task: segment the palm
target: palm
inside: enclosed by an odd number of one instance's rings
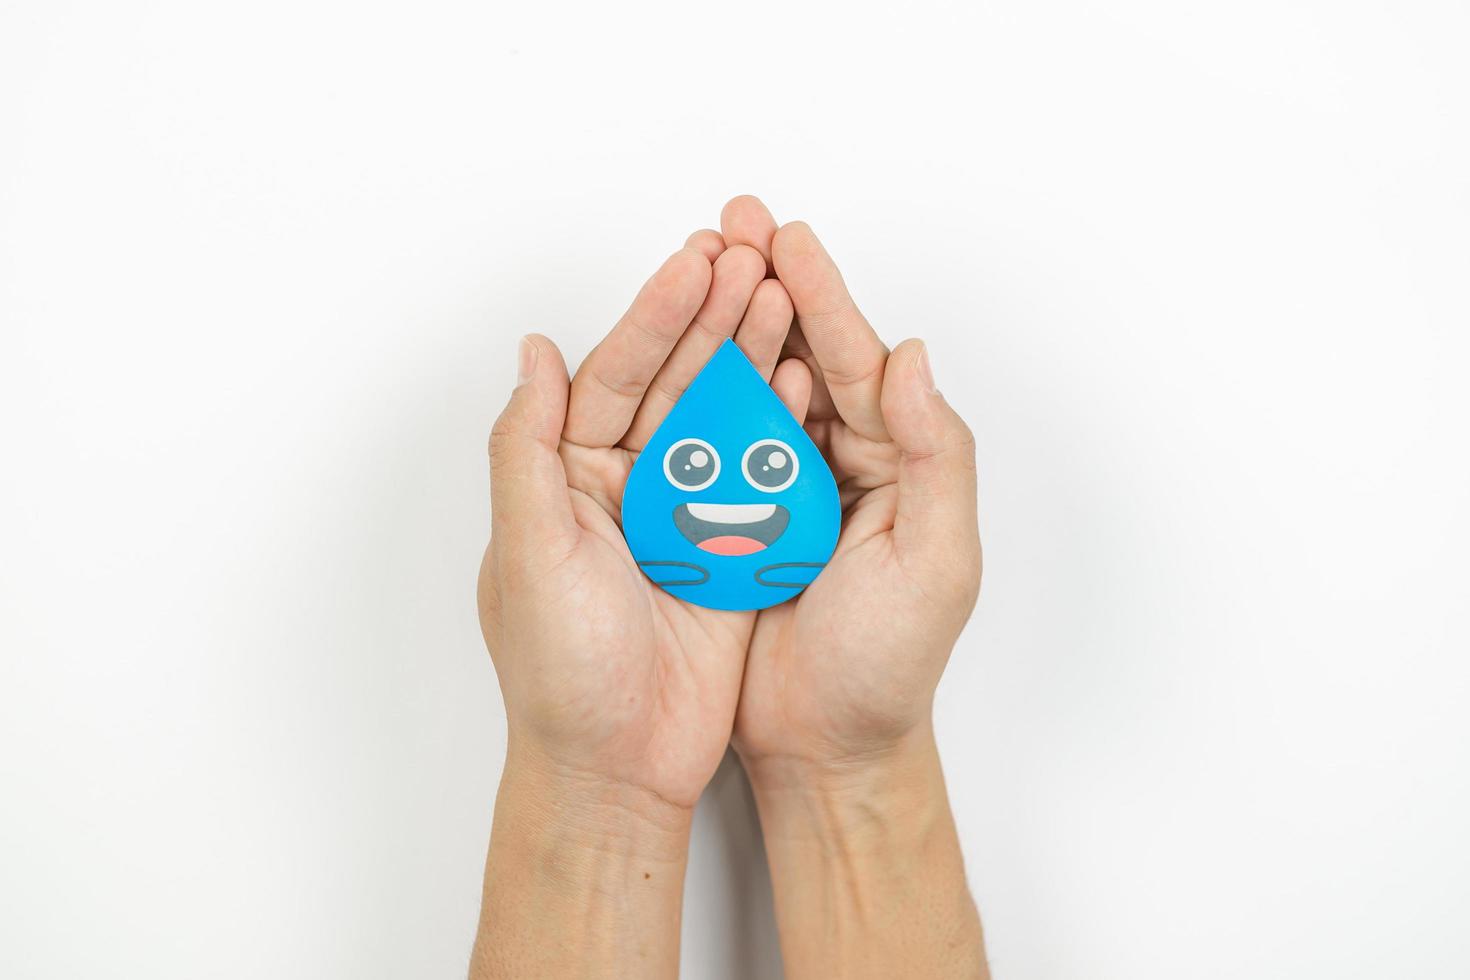
[[[739,691],[743,660],[755,614],[705,609],[682,602],[652,584],[632,559],[615,517],[622,489],[637,453],[622,449],[598,450],[564,447],[573,512],[582,534],[565,570],[571,600],[562,620],[574,634],[565,646],[585,652],[564,692],[570,706],[581,705],[622,775],[668,798],[691,805],[724,751]]]
[[[534,729],[537,745],[556,749],[567,765],[588,767],[690,806],[717,765],[732,730],[742,753],[854,751],[898,726],[931,691],[979,585],[972,456],[967,429],[932,387],[922,345],[912,341],[890,354],[848,298],[840,276],[808,228],[796,222],[778,231],[760,202],[744,197],[726,206],[721,233],[700,231],[649,280],[626,314],[569,380],[560,354],[546,338],[530,338],[522,354],[521,384],[492,436],[493,539],[481,585],[482,616],[515,731]],[[838,479],[846,512],[838,546],[824,573],[797,600],[761,613],[715,611],[686,604],[651,584],[630,555],[619,525],[622,490],[638,453],[719,344],[730,336],[808,429]]]
[[[848,506],[836,550],[821,576],[794,601],[760,612],[753,631],[735,731],[741,750],[760,754],[825,749],[835,744],[845,746],[884,726],[886,716],[899,716],[907,684],[894,685],[894,660],[912,633],[913,607],[919,599],[895,551],[893,533],[897,496],[892,463],[862,475],[847,472],[828,456],[846,488],[860,482],[874,484]],[[883,459],[885,447],[873,442],[862,447],[861,457]],[[832,651],[843,651],[840,663],[833,660]]]
[[[790,303],[777,283],[764,284],[765,262],[753,248],[711,248],[697,235],[648,281],[626,314],[569,379],[559,352],[543,337],[528,341],[536,354],[492,439],[492,540],[481,588],[482,617],[515,730],[532,729],[539,749],[555,753],[558,765],[608,774],[683,805],[692,805],[723,755],[733,721],[742,667],[755,616],[690,607],[650,584],[628,552],[619,527],[622,489],[639,451],[682,391],[726,336],[733,337],[754,363],[773,370],[791,317]]]
[[[744,756],[849,754],[887,743],[923,712],[953,642],[973,605],[979,577],[979,550],[974,508],[973,446],[967,428],[934,390],[923,346],[911,340],[890,353],[855,306],[838,271],[809,228],[796,222],[779,230],[769,220],[764,224],[775,271],[791,296],[797,317],[785,352],[808,368],[814,380],[804,425],[830,465],[841,491],[845,517],[837,546],[824,572],[793,601],[761,612],[753,630],[734,733],[736,743]]]

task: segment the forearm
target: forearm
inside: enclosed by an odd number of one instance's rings
[[[758,805],[771,871],[786,976],[792,980],[823,978],[987,978],[979,917],[967,888],[959,845],[932,733],[925,728],[889,755],[838,766],[821,766],[786,758],[767,759],[747,765]]]
[[[676,977],[678,970],[681,901],[691,814],[636,789],[554,769],[511,753],[501,782],[486,869],[481,916],[470,973],[471,980],[538,977]]]

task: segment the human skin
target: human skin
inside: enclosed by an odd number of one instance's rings
[[[709,610],[685,604],[650,584],[630,557],[618,524],[623,486],[640,447],[718,345],[730,336],[791,406],[804,406],[811,380],[800,362],[775,370],[793,312],[784,287],[765,279],[766,261],[750,247],[729,247],[715,232],[704,232],[665,262],[570,381],[560,352],[546,337],[528,336],[519,351],[518,385],[491,435],[492,535],[480,575],[480,616],[506,704],[508,747],[488,857],[481,920],[471,971],[473,977],[655,977],[676,975],[682,886],[692,808],[728,745],[754,614]]]
[[[749,649],[732,739],[753,786],[770,863],[787,978],[986,977],[980,920],[968,891],[931,722],[934,690],[978,595],[981,568],[973,436],[938,391],[924,344],[910,339],[889,352],[853,301],[835,264],[808,226],[798,221],[778,228],[760,203],[749,200],[726,236],[762,251],[792,299],[798,321],[786,343],[786,356],[805,362],[814,378],[805,427],[829,462],[840,488],[845,518],[836,551],[819,578],[795,599],[759,613]]]
[[[835,268],[804,224],[778,229],[760,201],[737,197],[723,211],[721,232],[700,231],[651,278],[625,315],[569,381],[561,354],[544,336],[522,342],[516,391],[491,434],[492,536],[480,578],[480,617],[506,702],[508,749],[492,834],[472,977],[677,975],[680,904],[692,809],[732,737],[754,785],[771,860],[788,976],[978,976],[983,968],[978,922],[967,893],[928,718],[933,687],[979,587],[973,456],[968,431],[933,389],[921,344],[910,342],[889,355],[848,299]],[[618,525],[622,488],[639,450],[720,342],[731,335],[827,454],[842,491],[847,516],[836,554],[822,576],[796,601],[756,614],[693,607],[650,585],[629,555]],[[881,969],[901,953],[901,970]]]

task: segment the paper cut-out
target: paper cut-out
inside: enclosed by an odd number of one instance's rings
[[[795,596],[815,579],[833,553],[840,528],[841,510],[836,483],[817,447],[734,343],[727,339],[683,394],[641,452],[626,482],[622,505],[623,531],[635,561],[654,583],[676,597],[708,609],[760,610]]]

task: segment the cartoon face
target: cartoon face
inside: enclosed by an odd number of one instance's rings
[[[685,392],[639,456],[629,476],[622,502],[623,531],[635,560],[654,583],[679,598],[709,608],[733,610],[763,609],[795,596],[814,579],[834,551],[840,525],[840,503],[834,479],[815,445],[732,341],[726,340]]]

